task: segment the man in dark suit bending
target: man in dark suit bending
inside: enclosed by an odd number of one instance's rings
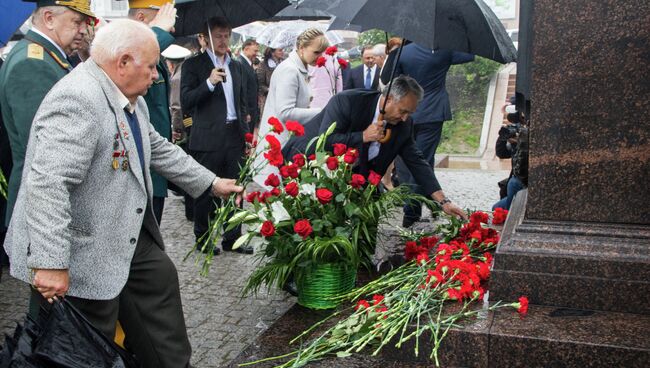
[[[305,135],[301,137],[292,137],[283,150],[286,158],[296,153],[305,151],[308,142],[313,138],[325,132],[333,122],[337,123],[335,131],[326,140],[326,150],[331,150],[334,143],[341,143],[359,150],[359,164],[355,169],[365,176],[372,170],[383,175],[393,160],[399,155],[414,176],[416,181],[432,199],[439,204],[446,214],[466,218],[465,212],[446,197],[435,176],[432,166],[427,163],[416,146],[413,137],[413,123],[411,117],[423,95],[423,90],[414,79],[407,76],[401,76],[394,79],[390,95],[386,96],[387,89],[382,92],[356,89],[342,92],[332,97],[323,110],[305,125]],[[387,99],[383,122],[377,122],[380,109],[383,105],[385,99]],[[383,144],[378,143],[384,137],[386,128],[391,128],[391,139]]]
[[[239,172],[245,153],[245,133],[250,130],[246,118],[248,113],[245,97],[245,87],[243,67],[237,60],[231,59],[228,53],[228,44],[231,33],[231,26],[224,18],[214,17],[208,20],[204,35],[208,41],[206,52],[188,60],[183,65],[181,77],[181,100],[182,110],[190,114],[193,119],[192,133],[189,140],[189,149],[197,161],[220,177],[227,178],[238,178]],[[209,219],[215,210],[214,197],[207,191],[195,200],[194,213],[194,232],[197,240],[208,231]],[[237,228],[225,233],[222,242],[223,250],[232,250],[232,246],[241,233],[241,229]],[[252,247],[239,247],[237,252],[252,253]]]

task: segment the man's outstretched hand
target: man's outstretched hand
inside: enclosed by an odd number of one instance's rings
[[[458,206],[452,202],[447,202],[449,203],[445,203],[442,207],[442,210],[447,214],[454,217],[461,218],[464,220],[468,220],[468,218],[466,212]]]
[[[236,204],[237,202],[238,206],[241,201],[242,195],[244,188],[236,184],[236,179],[216,178],[212,184],[212,195],[217,196],[224,198],[228,197],[231,193],[238,193],[237,199]]]

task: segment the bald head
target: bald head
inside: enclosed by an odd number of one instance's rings
[[[156,68],[160,52],[156,37],[152,30],[141,22],[125,19],[113,21],[107,25],[98,30],[91,46],[91,57],[104,71],[132,103],[140,96],[145,94],[153,81],[158,77]]]

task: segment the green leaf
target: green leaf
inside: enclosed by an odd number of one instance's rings
[[[338,202],[344,202],[346,197],[345,193],[340,193],[335,197],[335,201]]]

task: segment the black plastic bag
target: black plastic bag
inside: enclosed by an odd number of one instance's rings
[[[18,325],[12,337],[7,336],[4,349],[0,353],[0,368],[43,368],[47,367],[74,368],[135,368],[140,367],[128,352],[118,346],[90,323],[77,309],[64,299],[54,303],[48,312],[39,314],[38,322],[27,316],[24,326]]]

